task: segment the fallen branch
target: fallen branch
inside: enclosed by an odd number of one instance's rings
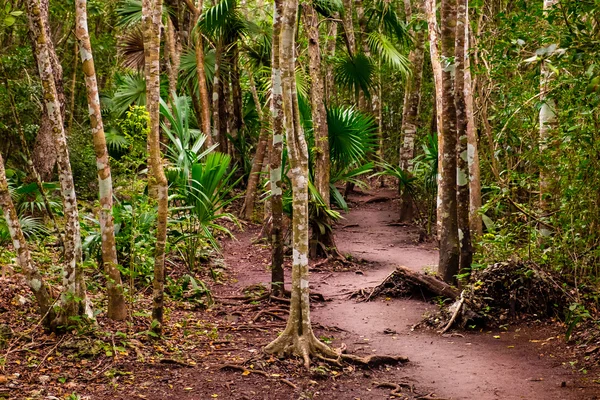
[[[289,311],[285,309],[281,308],[275,308],[277,309],[265,310],[260,310],[252,320],[254,322],[255,322],[262,316],[267,315],[283,321],[287,321],[287,318],[281,316],[276,314],[276,312],[284,312],[289,314]]]
[[[447,332],[453,324],[455,321],[465,301],[464,292],[465,294],[464,289],[461,293],[459,302],[450,320],[443,330],[442,329],[441,334],[443,334]]]

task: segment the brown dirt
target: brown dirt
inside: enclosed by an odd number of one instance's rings
[[[511,326],[504,330],[442,335],[427,329],[412,329],[428,311],[433,311],[437,306],[418,299],[380,299],[365,304],[348,299],[348,294],[356,289],[375,286],[399,264],[417,270],[436,266],[437,253],[433,245],[420,243],[418,228],[394,225],[397,211],[393,191],[382,191],[374,195],[352,195],[354,207],[336,227],[336,240],[341,252],[362,260],[359,265],[347,271],[338,266],[326,266],[311,275],[311,287],[330,301],[313,304],[313,321],[317,335],[337,347],[344,343],[352,354],[382,354],[408,356],[409,364],[362,370],[352,367],[337,369],[315,363],[319,367],[306,372],[297,360],[274,360],[260,354],[261,349],[283,329],[284,323],[271,315],[252,322],[258,311],[278,306],[264,303],[255,305],[229,299],[207,311],[194,309],[185,303],[169,301],[167,338],[159,342],[152,341],[143,332],[147,327],[147,316],[136,316],[128,323],[114,324],[99,316],[99,327],[92,333],[77,333],[58,338],[35,331],[26,333],[20,345],[16,339],[36,322],[32,305],[18,306],[18,295],[29,296],[15,278],[0,282],[0,310],[6,318],[0,318],[0,324],[9,324],[15,336],[9,341],[9,349],[24,349],[7,355],[5,346],[0,353],[0,398],[62,399],[74,392],[88,399],[320,399],[361,400],[390,398],[390,388],[376,388],[373,382],[407,383],[432,398],[489,400],[494,399],[596,399],[600,391],[598,370],[589,369],[587,376],[577,372],[573,349],[562,344],[561,327],[554,323]],[[261,228],[250,225],[245,231],[236,234],[237,240],[223,240],[223,252],[229,281],[221,285],[211,285],[216,297],[240,295],[243,288],[259,283],[269,286],[269,248],[253,243]],[[103,345],[100,354],[88,357],[78,356],[63,343],[86,336]],[[249,370],[265,371],[257,373],[220,369],[225,364],[242,364]],[[148,298],[136,304],[136,311],[149,310]],[[103,353],[117,349],[118,357]],[[113,334],[118,331],[127,336],[125,340]],[[39,384],[46,376],[49,382]]]

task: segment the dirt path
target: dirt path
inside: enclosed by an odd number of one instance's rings
[[[314,305],[312,315],[313,323],[342,328],[341,332],[332,333],[333,346],[346,343],[350,351],[362,354],[390,354],[407,356],[411,361],[408,366],[388,372],[389,381],[410,381],[442,398],[483,400],[502,399],[595,399],[599,391],[596,384],[585,388],[580,376],[568,363],[558,362],[551,350],[561,339],[553,332],[523,326],[477,333],[465,333],[442,336],[429,329],[412,329],[429,310],[435,310],[436,306],[418,299],[380,299],[367,303],[358,303],[347,298],[348,293],[357,289],[375,286],[400,264],[415,270],[436,267],[438,256],[437,251],[432,244],[419,243],[419,231],[415,227],[395,225],[396,211],[393,191],[383,191],[374,196],[355,195],[351,197],[354,207],[336,227],[336,239],[340,252],[365,261],[359,271],[337,272],[311,272],[311,287],[333,301]],[[247,232],[236,242],[225,243],[226,262],[237,273],[237,282],[226,288],[229,292],[260,282],[268,286],[270,275],[268,268],[268,251],[248,251],[246,243],[255,232]],[[341,393],[335,395],[335,399],[374,399],[387,398],[385,391],[365,389],[364,385],[351,390],[347,397]]]
[[[349,227],[336,230],[336,238],[340,251],[377,263],[372,269],[361,271],[365,274],[343,273],[324,279],[325,274],[314,274],[315,288],[326,296],[337,299],[313,312],[313,320],[324,325],[334,325],[364,337],[369,342],[359,345],[364,350],[380,353],[406,355],[411,361],[407,374],[417,382],[434,388],[438,396],[456,399],[582,399],[593,398],[578,387],[577,377],[570,369],[553,360],[541,345],[547,343],[543,332],[531,332],[525,327],[503,331],[490,331],[479,334],[449,335],[442,336],[425,329],[412,331],[411,327],[420,321],[423,314],[436,306],[417,300],[379,300],[367,303],[357,303],[340,298],[340,294],[346,291],[376,285],[399,264],[418,271],[436,265],[438,254],[432,246],[418,243],[418,231],[409,227],[390,226],[397,216],[391,201],[368,203],[373,197],[353,196],[356,205],[341,225]],[[392,192],[381,192],[377,195],[394,197]],[[395,330],[396,334],[385,334],[384,330]]]

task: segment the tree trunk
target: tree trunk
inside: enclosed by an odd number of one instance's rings
[[[303,358],[305,366],[309,368],[311,355],[322,355],[332,357],[338,357],[335,352],[316,338],[313,332],[310,320],[310,305],[308,273],[308,150],[300,122],[295,81],[295,31],[298,8],[298,0],[287,0],[284,7],[282,22],[280,54],[283,92],[283,100],[284,120],[288,149],[290,158],[293,193],[293,219],[292,223],[293,235],[293,264],[290,312],[285,330],[279,337],[265,347],[265,352],[286,355],[295,355]]]
[[[256,151],[248,181],[245,199],[243,207],[244,218],[251,221],[253,218],[257,190],[265,158],[269,133],[268,130],[268,122],[264,117],[262,109],[262,105],[259,99],[252,73],[250,70],[248,70],[250,86],[259,120],[261,126],[261,130],[258,141]]]
[[[199,90],[199,94],[201,109],[201,123],[202,131],[206,136],[205,146],[208,147],[212,146],[211,124],[210,117],[210,103],[207,84],[205,66],[204,48],[202,35],[200,31],[198,30],[195,42],[195,53],[196,59]],[[194,19],[197,23],[201,16],[203,4],[203,0],[198,0],[197,3]]]
[[[428,27],[430,47],[430,55],[433,72],[435,91],[436,125],[437,129],[438,149],[438,182],[437,205],[437,213],[436,228],[438,240],[440,240],[441,234],[441,220],[442,212],[441,208],[443,195],[443,187],[441,184],[441,173],[443,141],[443,111],[442,100],[443,96],[442,92],[442,72],[441,59],[439,51],[439,30],[436,13],[437,7],[436,0],[425,0],[425,6],[428,23]]]
[[[158,205],[157,218],[153,290],[152,329],[156,334],[160,335],[162,331],[164,301],[165,253],[168,211],[168,183],[164,173],[160,148],[160,115],[159,111],[160,89],[160,43],[162,8],[162,0],[142,0],[142,15],[144,30],[146,90],[147,102],[147,109],[150,119],[150,127],[148,137],[149,156],[153,174],[148,179],[154,181],[157,190],[155,199]]]
[[[334,81],[333,66],[333,59],[335,56],[337,39],[338,31],[338,22],[332,21],[329,28],[328,39],[326,43],[325,48],[327,60],[324,64],[325,74],[326,77],[325,82],[325,101],[327,102],[331,100],[332,96],[334,96],[336,92],[336,89]],[[338,19],[339,15],[334,18]]]
[[[459,270],[460,274],[469,273],[472,259],[471,236],[469,222],[470,199],[469,190],[468,139],[467,133],[468,123],[465,95],[465,57],[469,54],[469,49],[465,47],[465,38],[468,28],[466,24],[467,0],[458,0],[455,36],[455,97],[457,142],[456,153],[457,167],[456,171],[457,177],[457,212],[458,234],[460,245],[460,265]]]
[[[239,63],[239,48],[236,42],[231,47],[231,70],[230,75],[231,89],[232,113],[231,117],[232,127],[230,130],[232,136],[235,140],[241,133],[244,125],[243,116],[243,108],[242,99],[243,97],[240,80]],[[232,152],[235,150],[232,144]]]
[[[17,212],[11,198],[6,177],[4,161],[0,153],[0,211],[2,211],[7,224],[16,254],[16,260],[24,275],[31,290],[36,298],[39,308],[40,315],[44,317],[43,321],[44,327],[50,327],[55,315],[51,308],[53,304],[53,300],[49,294],[43,278],[33,263],[18,217]]]
[[[306,3],[303,7],[303,20],[308,39],[308,44],[311,106],[312,113],[313,131],[315,145],[314,176],[314,184],[328,209],[330,206],[330,165],[329,142],[327,119],[327,113],[325,105],[324,83],[322,75],[322,63],[319,36],[318,20],[316,11],[310,3]],[[323,233],[318,226],[312,226],[311,251],[310,257],[328,256],[331,248],[336,254],[337,252],[332,229],[326,229]]]
[[[166,38],[165,38],[168,62],[167,65],[169,92],[169,97],[172,101],[177,93],[177,86],[180,66],[181,48],[181,40],[179,35],[175,28],[170,16],[168,16],[167,21]]]
[[[274,0],[272,50],[272,86],[271,107],[273,126],[273,139],[269,163],[270,169],[271,202],[272,224],[271,234],[272,254],[272,264],[271,291],[276,295],[283,293],[284,279],[283,260],[284,256],[283,243],[283,215],[282,192],[282,162],[283,140],[283,100],[280,51],[280,39],[282,27],[283,0]]]
[[[344,11],[342,17],[342,22],[344,30],[344,37],[348,52],[350,56],[354,56],[356,52],[356,42],[354,30],[353,19],[353,0],[343,0]]]
[[[40,127],[34,145],[33,152],[33,162],[36,169],[44,182],[52,179],[53,171],[57,161],[57,153],[55,146],[53,132],[53,123],[44,102],[43,110],[40,122]],[[50,30],[49,21],[49,0],[38,0],[37,4],[39,11],[39,15],[43,22],[45,34],[47,39],[45,43],[52,68],[52,73],[56,90],[56,96],[60,109],[62,121],[64,121],[65,115],[65,98],[63,82],[63,71],[54,47]],[[40,53],[38,39],[41,33],[37,24],[32,24],[30,19],[29,23],[35,56]]]
[[[455,282],[455,276],[458,272],[460,251],[459,247],[457,217],[457,164],[456,147],[457,143],[456,114],[453,79],[450,66],[446,66],[442,72],[442,132],[443,138],[440,188],[442,188],[442,201],[439,209],[441,213],[440,252],[438,271],[441,278],[448,283]],[[454,57],[456,17],[456,0],[442,0],[441,13],[442,17],[441,32],[442,55],[445,60],[450,60]]]
[[[467,127],[469,179],[470,185],[469,189],[470,201],[470,210],[469,214],[470,228],[472,236],[481,236],[483,232],[483,226],[480,211],[482,203],[481,196],[480,167],[479,160],[478,141],[474,111],[473,86],[470,64],[470,55],[467,51],[465,55],[465,67],[464,90],[466,111],[468,124]],[[465,19],[465,48],[470,50],[470,36],[469,9],[467,4]]]
[[[85,78],[89,115],[98,172],[100,208],[99,218],[102,242],[102,258],[107,279],[108,303],[108,317],[115,320],[124,320],[127,316],[127,306],[122,285],[120,272],[117,268],[118,263],[115,240],[114,221],[112,213],[113,203],[112,199],[113,193],[111,172],[103,125],[99,95],[94,63],[87,22],[87,0],[76,0],[76,36],[79,43],[82,66]]]
[[[44,100],[49,119],[52,125],[52,135],[54,142],[54,151],[56,152],[64,214],[66,218],[64,241],[64,260],[65,264],[63,278],[64,291],[61,295],[60,310],[56,318],[52,323],[54,328],[67,326],[70,317],[81,315],[93,316],[91,309],[88,305],[85,290],[79,218],[76,196],[62,116],[48,45],[49,39],[46,34],[46,27],[40,11],[38,0],[28,0],[27,5],[31,26],[36,27],[36,55],[40,77],[42,82]]]
[[[223,147],[222,138],[220,137],[221,125],[221,121],[219,109],[219,105],[221,92],[220,86],[221,84],[220,80],[221,74],[221,63],[223,48],[221,41],[216,44],[215,55],[215,63],[213,81],[212,109],[213,113],[213,141],[218,142],[220,147],[218,150],[223,153],[227,153],[227,148]]]
[[[548,144],[551,140],[551,135],[557,124],[556,112],[556,103],[553,97],[547,95],[549,89],[555,78],[554,73],[548,65],[547,61],[543,60],[541,65],[540,86],[540,97],[541,107],[539,113],[539,139],[540,141],[539,150],[543,158],[548,148]],[[551,195],[551,180],[549,168],[546,163],[542,163],[540,170],[540,210],[545,213],[549,211],[549,202]],[[547,14],[558,2],[558,0],[544,0],[544,13]],[[543,237],[551,234],[547,227],[540,225],[539,230]]]
[[[409,60],[412,67],[412,74],[407,80],[405,91],[401,130],[403,135],[403,142],[400,148],[400,168],[408,173],[412,173],[412,162],[415,156],[415,143],[421,99],[421,91],[424,59],[425,31],[422,29],[411,34],[414,38],[415,47],[409,54]],[[413,200],[407,190],[402,190],[400,200],[400,220],[403,222],[408,222],[412,220],[415,212]],[[415,11],[420,19],[423,15],[423,6],[419,0],[415,3]],[[412,8],[410,0],[405,0],[407,12],[407,16],[412,16]]]

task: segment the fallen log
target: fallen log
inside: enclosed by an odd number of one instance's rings
[[[397,284],[402,285],[406,290],[410,289],[414,290],[419,289],[425,294],[435,297],[444,297],[452,300],[456,300],[460,294],[458,290],[434,276],[413,271],[403,266],[398,266],[395,270],[384,279],[381,284],[375,287],[364,301],[369,301],[373,298],[378,296],[387,289],[392,288]]]

